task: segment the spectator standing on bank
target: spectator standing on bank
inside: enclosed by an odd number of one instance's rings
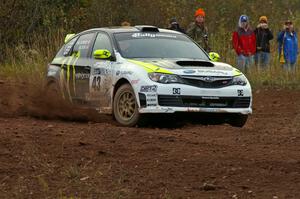
[[[190,24],[187,30],[187,35],[189,36],[201,46],[206,52],[210,52],[211,50],[210,46],[209,48],[208,30],[206,26],[205,25],[205,18],[206,14],[204,10],[200,8],[194,13],[195,21]]]
[[[288,70],[291,71],[291,70],[295,70],[295,66],[297,61],[298,51],[298,41],[297,34],[294,28],[292,21],[288,20],[287,20],[284,25],[283,30],[279,32],[277,37],[279,54],[280,56],[280,63],[283,64],[283,67]]]
[[[274,39],[273,38],[273,34],[271,30],[269,29],[268,24],[268,20],[266,16],[261,16],[259,19],[259,23],[254,31],[256,36],[256,50],[255,61],[256,65],[261,66],[259,67],[265,68],[269,65],[270,61],[270,40]]]
[[[247,72],[248,68],[252,66],[254,63],[254,56],[256,52],[256,37],[254,31],[251,29],[248,16],[244,15],[241,15],[238,22],[238,26],[237,30],[233,32],[232,40],[233,44],[233,47],[237,55],[237,64],[239,69],[245,72]]]
[[[178,22],[175,17],[171,19],[170,22],[168,29],[177,31],[185,34],[185,30],[182,28],[180,26]]]

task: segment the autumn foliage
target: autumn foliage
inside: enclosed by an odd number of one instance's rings
[[[36,65],[45,64],[51,60],[59,47],[63,42],[64,36],[69,33],[76,33],[91,28],[109,26],[119,26],[123,21],[127,21],[134,25],[146,24],[166,28],[170,19],[176,17],[181,26],[186,29],[194,19],[194,14],[197,8],[203,8],[206,13],[206,22],[209,32],[210,45],[213,51],[217,52],[221,55],[222,61],[235,64],[235,54],[232,49],[231,38],[232,31],[236,29],[239,16],[243,14],[249,15],[252,27],[256,27],[259,17],[263,15],[267,16],[269,21],[269,25],[275,36],[282,27],[283,22],[287,19],[293,20],[297,31],[300,24],[300,0],[253,0],[251,1],[239,0],[155,0],[50,0],[5,0],[1,2],[0,11],[0,70],[5,62],[13,63],[17,67],[16,62],[25,67],[24,62],[28,65],[34,64]],[[276,64],[277,48],[276,41],[272,40],[271,45],[273,63]],[[11,65],[6,68],[10,69]]]

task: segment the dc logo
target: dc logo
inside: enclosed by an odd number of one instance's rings
[[[181,89],[179,88],[173,88],[173,94],[176,95],[180,95],[181,93]]]
[[[242,90],[237,90],[238,96],[244,96],[244,91]]]

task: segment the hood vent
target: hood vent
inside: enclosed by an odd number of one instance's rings
[[[207,61],[177,61],[176,63],[181,66],[184,67],[213,67],[216,66],[212,63]]]

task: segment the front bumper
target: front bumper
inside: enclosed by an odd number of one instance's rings
[[[152,107],[140,108],[139,111],[141,113],[166,113],[185,112],[194,112],[213,113],[237,113],[247,115],[252,113],[252,108],[248,107],[250,108],[199,108],[191,107],[193,108],[187,107],[170,107],[154,106],[156,107]]]
[[[195,112],[218,113],[227,113],[252,114],[252,94],[250,85],[244,86],[231,86],[215,89],[211,89],[199,88],[191,86],[179,84],[171,84],[169,85],[157,85],[157,89],[152,92],[144,92],[140,91],[138,94],[139,108],[139,113],[164,113],[187,112]]]

